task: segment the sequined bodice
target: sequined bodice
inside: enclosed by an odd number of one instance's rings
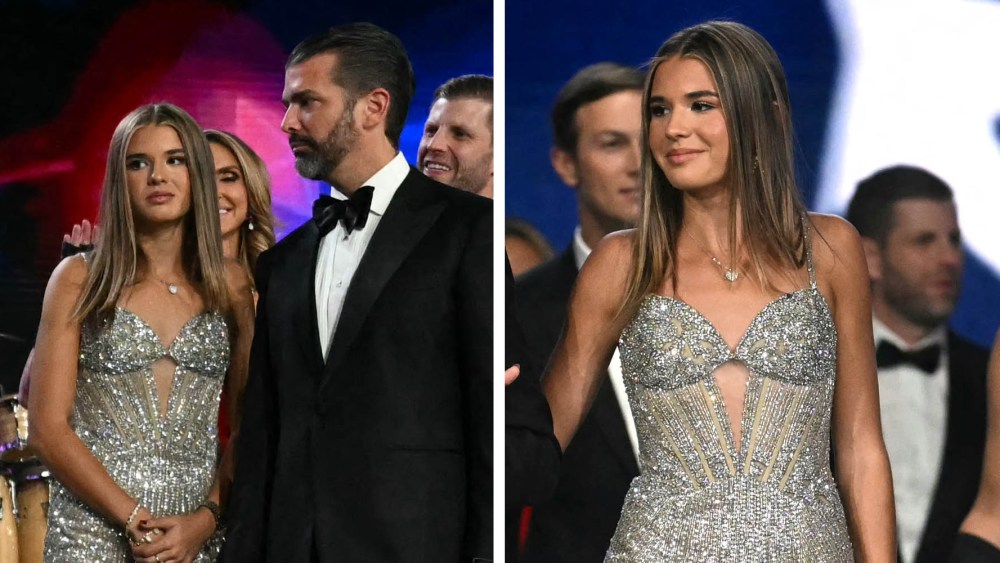
[[[811,287],[788,293],[772,301],[757,314],[734,350],[730,349],[714,326],[699,312],[677,298],[648,295],[621,336],[620,347],[623,375],[638,435],[641,475],[632,483],[607,560],[616,561],[850,561],[852,557],[842,506],[829,466],[830,417],[836,369],[837,333],[828,307],[814,281],[810,263]],[[714,372],[729,361],[743,364],[749,373],[742,414],[740,447],[737,451],[730,421]]]
[[[745,475],[775,481],[782,489],[813,480],[815,471],[828,472],[829,417],[835,371],[836,332],[820,292],[808,289],[785,295],[770,303],[756,316],[733,352],[713,326],[696,310],[681,301],[661,296],[649,296],[623,335],[620,346],[625,380],[633,406],[644,415],[636,419],[642,468],[665,479],[665,484],[681,492],[730,476]],[[743,363],[750,372],[743,409],[741,448],[736,452],[731,425],[713,372],[720,366],[731,361]],[[675,447],[662,448],[664,437]],[[683,450],[696,455],[692,459]],[[803,455],[817,458],[803,460]]]
[[[217,430],[219,399],[230,352],[227,325],[218,312],[203,312],[187,322],[169,346],[164,346],[159,337],[141,317],[124,308],[117,308],[114,317],[99,327],[92,321],[82,324],[76,395],[69,424],[118,485],[158,516],[191,512],[204,500],[214,478],[218,449]],[[56,482],[53,487],[46,547],[46,561],[130,561],[124,535]],[[176,365],[165,412],[162,413],[151,366],[165,356]],[[215,539],[196,561],[213,561],[219,545]]]

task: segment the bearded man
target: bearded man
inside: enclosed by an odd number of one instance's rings
[[[354,561],[417,562],[470,561],[492,558],[492,325],[492,201],[436,182],[409,166],[397,147],[414,87],[413,70],[399,39],[372,24],[348,24],[302,42],[293,51],[286,66],[283,101],[287,109],[282,124],[302,176],[329,182],[333,197],[321,197],[314,207],[314,217],[260,257],[256,274],[259,302],[242,422],[238,429],[236,470],[230,507],[225,561],[325,562]]]

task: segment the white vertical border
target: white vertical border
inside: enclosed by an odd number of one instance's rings
[[[493,0],[493,38],[494,120],[493,138],[494,152],[494,205],[493,209],[494,227],[493,261],[494,265],[494,337],[493,362],[496,381],[494,388],[493,415],[493,501],[493,557],[497,563],[505,561],[505,468],[505,425],[504,390],[503,377],[505,357],[505,263],[504,240],[505,208],[505,9],[504,0]]]

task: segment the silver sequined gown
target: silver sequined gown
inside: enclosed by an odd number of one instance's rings
[[[811,286],[776,298],[756,316],[733,353],[707,319],[681,300],[655,295],[647,297],[619,340],[624,379],[638,434],[641,474],[632,482],[606,562],[836,562],[854,561],[842,504],[829,469],[830,418],[836,366],[837,335],[828,305],[817,289],[811,255],[807,259]],[[727,412],[713,371],[731,360],[746,365],[749,375],[743,410],[741,447],[737,452]]]
[[[107,470],[116,483],[159,517],[191,512],[205,499],[213,481],[217,457],[217,426],[220,391],[230,357],[226,323],[218,312],[205,312],[189,320],[167,350],[158,337],[140,317],[120,307],[111,321],[99,331],[90,321],[82,327],[76,395],[71,418],[71,427]],[[45,546],[46,563],[132,562],[124,530],[97,514],[62,486],[53,481]],[[177,363],[166,416],[161,418],[151,364],[166,355]],[[222,538],[216,536],[205,547],[195,561],[202,562],[216,561]]]

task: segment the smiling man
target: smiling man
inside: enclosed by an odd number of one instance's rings
[[[469,562],[492,557],[492,324],[492,202],[434,181],[409,166],[397,147],[414,87],[413,71],[402,44],[394,35],[372,24],[347,24],[302,42],[293,51],[286,66],[283,101],[287,108],[282,124],[301,175],[330,183],[332,197],[322,196],[313,207],[313,218],[259,257],[256,275],[259,303],[242,419],[238,432],[236,472],[232,489],[225,560],[244,562]]]
[[[426,175],[442,183],[489,198],[493,198],[493,78],[482,75],[464,75],[447,81],[436,90],[418,150],[418,167]]]

